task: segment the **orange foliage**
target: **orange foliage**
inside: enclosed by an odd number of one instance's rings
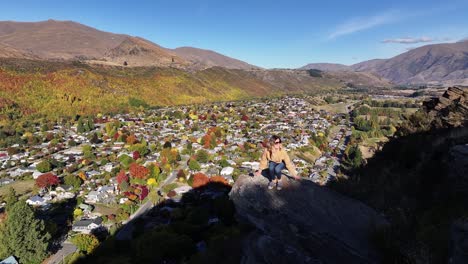
[[[229,184],[226,179],[221,176],[213,176],[210,178],[210,182],[216,183],[220,183],[225,185],[229,185]]]
[[[193,182],[192,186],[193,188],[197,188],[205,185],[209,183],[209,179],[205,174],[201,173],[195,173],[193,177]]]
[[[133,178],[142,179],[146,179],[150,172],[147,168],[143,166],[136,163],[132,163],[129,168],[130,174]]]
[[[132,145],[136,143],[137,143],[137,139],[135,135],[133,134],[129,136],[126,139],[127,144]]]

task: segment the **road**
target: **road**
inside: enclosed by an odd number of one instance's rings
[[[62,243],[62,248],[56,253],[46,260],[45,264],[58,264],[62,262],[64,258],[73,253],[77,250],[77,247],[71,243],[66,241]]]

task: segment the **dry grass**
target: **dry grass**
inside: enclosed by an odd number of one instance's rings
[[[117,213],[117,209],[112,207],[109,207],[105,205],[99,204],[95,204],[95,207],[94,212],[97,212],[102,214],[103,215],[115,214]]]
[[[338,103],[334,104],[332,104],[318,105],[313,107],[317,110],[324,110],[331,113],[347,113],[350,111],[347,109],[347,105],[351,104],[349,103]]]
[[[17,181],[13,183],[6,185],[0,187],[0,196],[3,197],[7,194],[10,187],[13,187],[18,195],[21,196],[32,191],[33,188],[35,183],[35,180],[24,180],[20,181]]]

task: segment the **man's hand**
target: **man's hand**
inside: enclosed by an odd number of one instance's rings
[[[301,177],[296,174],[297,175],[293,175],[293,176],[296,180],[300,180],[303,178]]]

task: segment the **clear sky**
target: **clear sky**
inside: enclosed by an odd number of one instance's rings
[[[249,0],[202,0],[194,1],[184,0],[151,1],[135,0],[131,1],[87,0],[16,0],[14,1],[2,1],[0,8],[0,20],[29,21],[38,21],[50,19],[75,21],[105,31],[143,37],[165,47],[171,48],[186,46],[208,49],[267,68],[296,68],[312,62],[326,62],[351,64],[370,59],[391,57],[418,46],[434,43],[453,42],[468,37],[468,0],[448,0],[444,1],[426,0],[399,0],[387,1],[365,0],[343,1],[285,0]]]

